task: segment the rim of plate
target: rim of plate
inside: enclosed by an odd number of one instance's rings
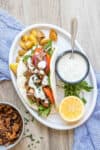
[[[13,83],[15,89],[21,101],[25,107],[30,113],[31,115],[35,117],[36,121],[37,120],[44,125],[50,128],[58,130],[68,130],[73,129],[80,126],[89,119],[89,118],[93,112],[96,104],[97,94],[97,84],[93,68],[92,67],[91,62],[90,65],[90,71],[93,79],[94,89],[95,93],[94,91],[93,99],[95,99],[93,104],[92,104],[91,108],[88,113],[87,116],[85,116],[84,120],[80,121],[82,122],[78,124],[76,124],[73,126],[75,127],[71,126],[68,127],[68,126],[62,128],[55,125],[54,124],[52,125],[45,120],[41,119],[43,118],[34,113],[34,109],[33,111],[24,101],[21,97],[21,95],[17,88],[15,79],[14,75],[11,71],[10,69],[10,71],[11,79]],[[15,48],[16,43],[22,35],[33,28],[53,28],[61,33],[63,33],[69,40],[71,36],[70,35],[70,34],[60,27],[56,25],[43,23],[41,24],[34,24],[27,27],[22,30],[15,38],[10,49],[9,58],[9,65],[11,62],[11,60],[13,56],[14,46]],[[85,54],[85,53],[80,45],[76,40],[75,43],[75,44],[79,49],[81,51]]]

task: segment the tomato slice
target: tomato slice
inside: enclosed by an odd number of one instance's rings
[[[53,103],[54,105],[54,99],[53,94],[51,88],[47,87],[43,87],[43,89],[46,95],[49,99],[52,105]]]
[[[35,53],[39,53],[43,52],[43,49],[41,48],[36,48],[35,51]]]

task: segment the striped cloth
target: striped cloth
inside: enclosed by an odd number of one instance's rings
[[[98,92],[97,103],[94,111],[92,115],[86,123],[85,123],[81,126],[75,129],[74,135],[74,139],[73,150],[100,150],[100,73],[96,73],[97,82],[98,86]]]
[[[100,115],[100,101],[99,103],[100,95],[100,74],[96,74],[98,86],[98,95],[96,107],[94,111],[94,112],[90,118],[86,123],[79,127],[75,129],[74,138],[73,150],[100,150]],[[22,25],[12,17],[7,14],[8,13],[0,9],[0,81],[3,80],[9,80],[10,78],[10,76],[8,66],[8,58],[10,47],[12,43],[14,38],[19,32],[20,31],[25,27]]]
[[[17,20],[12,17],[8,15],[8,13],[2,10],[0,10],[0,80],[6,80],[4,79],[9,80],[10,78],[9,70],[8,65],[8,63],[9,51],[12,43],[15,37],[24,27],[24,26],[20,24]]]

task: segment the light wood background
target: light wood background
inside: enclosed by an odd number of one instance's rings
[[[14,16],[22,22],[23,24],[28,25],[38,23],[50,23],[58,25],[62,27],[66,30],[69,31],[70,21],[72,17],[77,16],[79,23],[78,35],[77,38],[80,43],[84,49],[87,53],[91,62],[92,63],[95,70],[99,72],[100,70],[100,0],[0,0],[0,7],[3,9],[7,10],[10,14]],[[30,127],[34,136],[34,137],[43,136],[44,138],[37,146],[32,148],[32,150],[37,149],[38,150],[72,150],[73,136],[73,131],[58,131],[51,129],[48,128],[44,126],[35,120],[34,123],[29,124],[29,129]],[[17,95],[15,91],[11,82],[12,81],[5,81],[1,83],[0,84],[0,99],[3,99],[11,102],[18,106],[21,110],[24,116],[26,115],[24,108]],[[13,150],[31,150],[27,146],[27,140],[24,140],[17,145]]]

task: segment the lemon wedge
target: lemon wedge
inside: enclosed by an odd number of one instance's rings
[[[69,97],[65,97],[61,102],[60,106],[59,107],[59,111],[60,115],[62,118],[63,119],[68,122],[75,122],[81,119],[81,118],[84,114],[84,105],[82,101],[82,100],[75,96],[67,96]]]
[[[18,63],[11,63],[13,64],[9,64],[11,65],[9,66],[13,73],[16,75],[17,71]]]

